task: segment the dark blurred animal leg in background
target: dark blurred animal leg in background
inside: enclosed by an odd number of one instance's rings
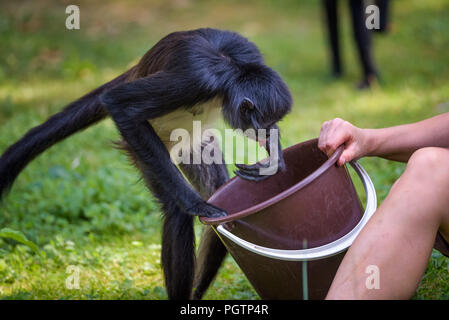
[[[376,0],[375,4],[378,6],[380,14],[379,19],[380,24],[379,29],[373,29],[377,32],[382,33],[386,33],[390,31],[390,14],[391,16],[390,7],[390,0]]]
[[[338,15],[337,0],[323,0],[324,12],[325,23],[327,27],[329,43],[331,51],[332,73],[333,77],[340,77],[342,74],[342,65],[341,61],[339,40],[338,23]]]
[[[353,31],[355,40],[363,70],[363,78],[357,87],[360,89],[368,88],[377,79],[378,75],[374,63],[371,51],[372,47],[371,42],[371,31],[366,27],[365,20],[366,20],[365,13],[366,6],[364,0],[349,0],[350,11],[352,19]]]

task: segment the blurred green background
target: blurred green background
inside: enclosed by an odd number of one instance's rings
[[[342,7],[342,45],[346,74],[337,82],[330,77],[326,42],[319,1],[267,0],[231,1],[157,0],[149,1],[77,1],[81,11],[81,30],[65,29],[65,8],[71,1],[0,1],[0,153],[27,131],[80,96],[129,68],[161,37],[173,31],[205,27],[236,30],[258,45],[269,65],[280,73],[291,89],[294,99],[293,112],[280,123],[284,147],[318,136],[322,122],[339,116],[361,127],[382,127],[416,121],[449,110],[449,0],[393,1],[392,32],[386,35],[374,35],[374,53],[383,82],[370,90],[358,91],[353,88],[360,77],[360,69],[354,46],[346,3]],[[24,235],[39,247],[40,254],[8,236],[0,238],[0,299],[166,299],[160,262],[160,210],[123,154],[110,146],[119,137],[112,121],[108,120],[55,146],[33,162],[19,177],[10,194],[0,206],[0,227],[20,231],[13,236],[18,240]],[[228,258],[205,299],[254,299],[258,298],[232,258]],[[449,299],[449,260],[434,250],[425,275],[414,298],[419,299]],[[404,165],[370,157],[361,161],[374,180],[380,203],[404,169]],[[70,264],[80,267],[80,289],[66,289],[67,268]],[[196,230],[199,237],[202,226],[198,224]]]

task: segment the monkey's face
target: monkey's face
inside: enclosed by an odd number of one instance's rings
[[[223,102],[223,112],[225,120],[233,127],[245,131],[248,129],[254,129],[256,134],[249,137],[256,140],[268,150],[270,164],[276,164],[276,171],[264,171],[272,174],[264,174],[261,170],[266,164],[259,163],[251,166],[241,165],[236,166],[240,169],[235,173],[245,179],[256,181],[262,180],[275,173],[285,169],[285,164],[282,155],[279,130],[276,124],[291,110],[292,100],[290,93],[287,87],[280,77],[272,70],[267,67],[258,65],[256,69],[251,69],[240,76],[224,97]]]

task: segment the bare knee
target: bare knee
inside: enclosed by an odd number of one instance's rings
[[[435,210],[429,210],[422,212],[424,219],[430,217],[431,212],[434,212],[436,217],[441,220],[449,213],[448,207],[449,203],[449,149],[434,147],[427,147],[418,150],[412,154],[407,165],[406,172],[408,183],[417,184],[412,188],[419,190],[419,194],[423,197],[423,201],[431,201]]]
[[[419,181],[427,181],[431,180],[435,187],[447,187],[449,190],[449,149],[436,147],[427,147],[418,150],[413,153],[408,162],[406,170],[411,171],[418,176]]]

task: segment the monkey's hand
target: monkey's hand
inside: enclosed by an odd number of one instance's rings
[[[271,176],[269,175],[261,175],[260,172],[261,169],[267,168],[271,165],[270,164],[269,162],[265,163],[262,161],[251,165],[241,164],[236,164],[236,166],[239,170],[234,171],[235,174],[241,178],[247,180],[258,182],[266,179]]]
[[[269,157],[263,160],[252,165],[236,164],[238,170],[233,172],[242,179],[258,182],[264,180],[278,172],[285,171],[286,167],[283,157],[281,145],[278,137],[277,142],[277,152],[273,154],[271,152],[271,140],[269,136],[266,140],[266,145],[265,147],[269,156]],[[276,166],[271,167],[273,162]],[[268,144],[270,147],[268,148]]]
[[[192,207],[186,210],[188,214],[211,218],[216,218],[224,216],[228,215],[227,214],[227,212],[221,209],[203,201],[199,202]]]

